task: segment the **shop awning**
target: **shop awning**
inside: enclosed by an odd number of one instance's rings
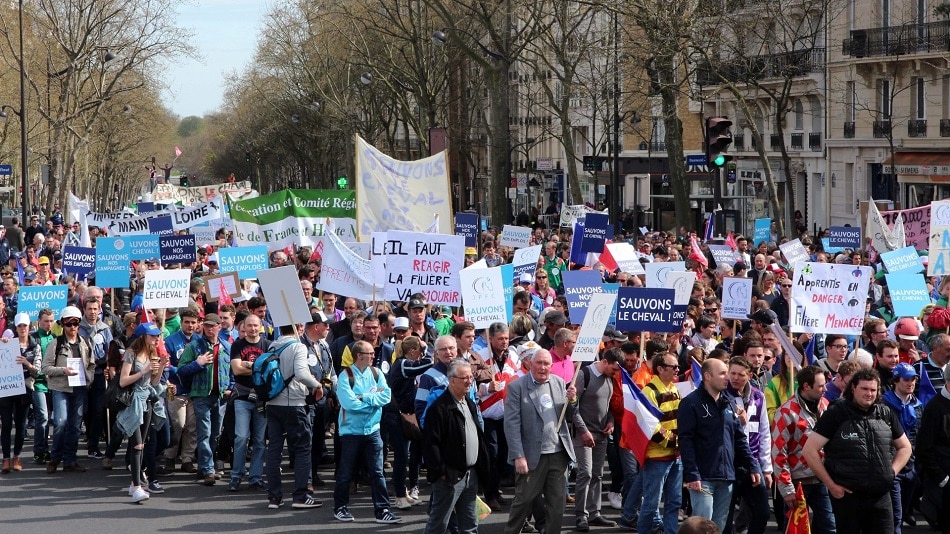
[[[926,177],[935,182],[950,182],[950,152],[901,152],[895,154],[893,158],[889,157],[883,162],[883,173],[888,174],[895,174],[899,177],[906,176]],[[892,165],[892,159],[896,161],[896,165]]]

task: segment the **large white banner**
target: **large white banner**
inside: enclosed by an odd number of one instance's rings
[[[860,335],[864,322],[866,302],[872,273],[871,268],[840,264],[800,262],[794,274],[789,325],[792,332],[822,333],[829,334]]]
[[[474,264],[459,272],[466,320],[470,321],[474,324],[476,329],[488,328],[494,322],[508,323],[502,272],[501,267],[487,268],[483,264]]]
[[[411,294],[419,292],[424,294],[428,303],[455,306],[461,305],[461,290],[459,273],[464,266],[465,237],[452,235],[397,231],[387,231],[388,240],[393,246],[386,256],[385,300],[408,301]]]
[[[886,252],[903,248],[904,244],[899,244],[896,237],[884,220],[874,201],[868,202],[867,219],[864,235],[870,238],[872,247],[879,253]]]
[[[383,289],[381,284],[374,289],[370,261],[348,248],[339,238],[331,228],[322,238],[323,244],[320,279],[315,285],[316,289],[365,300],[379,300],[383,294]]]
[[[241,181],[232,183],[224,183],[206,186],[188,187],[182,187],[169,184],[157,184],[152,192],[153,202],[179,202],[186,205],[209,201],[216,197],[223,197],[226,192],[232,199],[251,198],[257,194],[251,187],[251,181]]]
[[[438,216],[440,234],[452,233],[452,206],[446,153],[444,151],[430,157],[414,161],[402,161],[391,158],[357,136],[356,141],[356,167],[357,215],[360,235],[368,235],[374,232],[390,230],[407,230],[421,232],[430,227],[434,215]]]
[[[175,270],[150,270],[146,271],[143,295],[144,299],[144,306],[149,309],[166,308],[174,308],[188,307],[191,270],[183,269]]]

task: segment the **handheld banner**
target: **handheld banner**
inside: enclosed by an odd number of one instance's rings
[[[265,270],[269,267],[268,254],[266,245],[254,246],[230,247],[217,250],[219,268],[220,272],[237,272],[241,279],[248,279],[256,277],[258,271]]]
[[[733,319],[746,320],[748,315],[751,311],[752,283],[752,278],[724,277],[722,285],[721,317],[725,319]]]
[[[615,306],[617,295],[610,293],[599,293],[592,296],[573,351],[570,356],[573,362],[592,362],[597,359],[598,351],[606,326]]]
[[[846,227],[848,226],[836,227],[833,226],[828,228],[829,232],[829,244],[833,247],[840,247],[855,250],[861,248],[861,229],[857,227]]]
[[[594,270],[586,271],[568,271],[561,273],[565,291],[564,294],[568,302],[569,313],[572,324],[583,324],[592,295],[603,292],[603,281],[599,272]]]
[[[676,323],[673,319],[675,293],[674,289],[640,288],[623,287],[618,290],[617,319],[617,329],[621,331],[678,332],[681,328],[681,323]]]
[[[915,317],[919,315],[924,306],[931,303],[925,280],[922,274],[907,271],[885,275],[891,298],[895,316],[900,317]]]
[[[95,282],[98,287],[109,288],[128,287],[130,280],[129,265],[130,261],[130,250],[126,238],[116,237],[98,237],[96,243]]]
[[[462,290],[462,298],[465,308],[465,318],[474,324],[476,329],[488,328],[492,323],[499,322],[505,323],[509,321],[507,312],[502,269],[498,267],[492,268],[477,268],[473,265],[460,271],[460,282]]]
[[[510,225],[504,225],[502,233],[499,242],[499,246],[506,246],[514,248],[524,248],[530,246],[532,231],[529,227],[525,227]]]
[[[206,302],[216,302],[223,296],[221,290],[223,279],[224,288],[228,296],[234,299],[242,296],[241,287],[237,273],[232,272],[215,275],[208,275],[201,277],[204,281],[206,290]]]
[[[295,266],[289,265],[280,267],[259,271],[256,276],[268,300],[268,309],[270,313],[275,327],[293,324],[305,324],[311,321],[311,314],[301,288]]]
[[[86,279],[87,275],[95,271],[96,263],[96,249],[89,247],[82,247],[67,245],[63,247],[63,271],[68,275],[73,277],[78,281],[82,281]]]
[[[27,391],[25,385],[25,378],[23,365],[16,362],[16,357],[20,356],[19,343],[6,342],[8,343],[0,343],[0,398],[18,395],[25,395]]]
[[[929,276],[944,276],[950,273],[950,226],[943,226],[941,227],[933,227],[933,234],[930,239],[927,272]]]
[[[143,295],[143,306],[149,309],[162,308],[180,308],[188,306],[191,270],[175,269],[177,270],[147,270],[145,276]]]
[[[662,288],[666,287],[666,282],[670,273],[675,272],[681,272],[686,270],[684,261],[678,261],[676,262],[654,262],[646,264],[645,268],[646,274],[646,287],[653,288]]]
[[[135,235],[127,237],[127,242],[130,252],[130,259],[134,261],[143,260],[160,257],[160,246],[159,235],[146,234],[148,235]]]
[[[794,274],[791,295],[791,312],[789,321],[790,331],[797,332],[854,335],[860,335],[864,322],[866,301],[872,273],[871,268],[867,267],[838,264],[802,262]]]
[[[808,261],[809,257],[808,252],[798,238],[779,245],[779,247],[786,260],[786,262],[790,267],[794,267],[797,262],[803,262]]]
[[[514,267],[514,277],[517,279],[521,274],[528,273],[534,276],[539,258],[541,253],[542,245],[536,245],[530,247],[522,248],[515,251],[512,263]]]
[[[755,219],[754,224],[754,246],[758,246],[762,242],[769,242],[771,233],[771,219],[767,218],[760,219]]]
[[[587,213],[585,216],[584,229],[581,244],[581,252],[585,252],[602,253],[606,240],[612,237],[609,233],[610,225],[607,215],[602,213]]]
[[[460,236],[414,232],[390,231],[386,233],[394,248],[386,255],[386,269],[385,300],[408,301],[411,295],[418,292],[423,293],[428,303],[455,306],[461,305],[461,288],[458,274],[464,266],[464,238]]]
[[[27,313],[30,317],[30,321],[34,322],[38,320],[39,311],[45,308],[52,310],[56,319],[59,319],[63,308],[67,306],[68,286],[29,286],[21,287],[18,292],[17,309],[17,313]]]
[[[466,247],[478,247],[479,226],[479,215],[476,213],[456,213],[455,218],[455,235],[462,236],[465,238],[465,243]]]
[[[161,264],[165,265],[178,263],[185,264],[190,264],[196,261],[197,257],[196,252],[196,239],[194,235],[164,235],[160,237]]]
[[[922,271],[924,267],[916,250],[913,247],[909,246],[897,250],[884,252],[880,254],[882,261],[890,274],[906,271],[916,273]]]

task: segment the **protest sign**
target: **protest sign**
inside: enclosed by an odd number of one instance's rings
[[[146,215],[151,213],[156,210],[155,204],[152,202],[138,202],[137,205],[137,210],[136,210],[139,215]]]
[[[96,286],[105,288],[128,287],[130,282],[130,273],[129,269],[130,257],[130,249],[126,238],[118,237],[98,237],[96,242],[95,280]]]
[[[328,217],[332,219],[339,237],[348,240],[357,241],[355,192],[351,190],[294,190],[281,191],[247,200],[230,202],[230,212],[236,243],[241,246],[252,245],[263,245],[270,251],[278,250],[293,245],[314,247],[324,232]]]
[[[16,362],[16,358],[20,355],[19,343],[0,343],[0,398],[26,394],[24,369],[22,364]]]
[[[740,258],[740,254],[727,245],[707,245],[717,266],[720,265],[724,265],[733,266]]]
[[[583,235],[581,243],[581,252],[586,252],[601,253],[604,248],[605,241],[612,236],[608,235],[610,224],[607,215],[602,213],[589,213],[585,215]]]
[[[504,264],[499,267],[502,273],[502,285],[504,289],[504,297],[505,301],[507,322],[509,322],[513,316],[513,301],[514,287],[513,264]]]
[[[514,267],[514,277],[518,278],[521,274],[528,273],[534,277],[539,257],[541,253],[542,245],[536,245],[530,247],[518,249],[514,252],[512,264]]]
[[[237,272],[241,279],[248,279],[256,277],[256,272],[267,269],[269,265],[267,247],[263,245],[255,246],[230,247],[222,248],[217,251],[219,268],[220,272]]]
[[[918,250],[927,249],[931,233],[931,205],[920,206],[920,207],[901,210],[887,211],[880,212],[880,216],[885,224],[891,229],[891,234],[895,237],[894,246],[886,249],[878,249],[878,253],[906,246],[913,246]],[[902,228],[905,242],[899,243],[899,234]],[[898,229],[898,222],[902,223]]]
[[[809,257],[808,252],[798,238],[779,245],[779,247],[785,258],[787,264],[793,268],[797,262],[803,262],[808,261]]]
[[[446,151],[416,161],[400,161],[386,155],[361,138],[357,136],[356,151],[356,189],[358,193],[359,234],[368,235],[375,231],[402,230],[421,232],[431,225],[434,213],[438,218],[439,224],[438,233],[447,234],[451,231],[452,201]]]
[[[165,216],[161,216],[148,219],[148,229],[151,234],[162,236],[174,235],[174,230],[171,216],[167,215]]]
[[[206,203],[202,203],[191,206],[175,211],[171,214],[173,227],[177,231],[184,230],[200,224],[206,224],[221,217],[221,211],[224,201],[223,199],[217,199]]]
[[[159,257],[160,253],[159,235],[145,234],[147,235],[135,235],[127,237],[126,240],[130,253],[130,259],[133,261],[144,260]]]
[[[675,290],[662,288],[643,288],[621,287],[618,292],[617,317],[617,328],[621,331],[678,332],[682,326],[673,320]]]
[[[476,213],[456,213],[455,218],[455,235],[462,236],[465,238],[465,247],[478,247],[479,226],[479,215]]]
[[[257,277],[262,289],[268,300],[268,308],[275,327],[297,324],[306,324],[312,320],[310,311],[297,276],[297,270],[293,265],[279,267],[258,271]]]
[[[844,248],[840,247],[835,247],[830,244],[830,238],[821,238],[822,246],[822,250],[827,253],[837,254],[836,253],[844,252]]]
[[[646,278],[645,283],[646,287],[655,288],[662,288],[666,287],[666,280],[670,273],[685,271],[685,261],[678,261],[676,262],[653,262],[645,265]]]
[[[930,205],[931,211],[930,224],[933,226],[950,226],[950,200],[932,201]]]
[[[605,249],[610,255],[621,271],[631,274],[642,274],[645,272],[642,265],[639,260],[640,256],[638,252],[628,243],[620,242],[622,243],[609,243],[605,245]]]
[[[237,298],[242,296],[240,281],[236,272],[229,272],[227,273],[212,275],[203,275],[202,278],[205,284],[207,302],[217,302],[225,293],[232,299]],[[224,294],[222,291],[222,284],[224,287]]]
[[[63,247],[63,270],[68,276],[72,276],[78,281],[84,281],[87,275],[95,271],[96,263],[96,249],[91,247],[82,247],[67,245]]]
[[[233,199],[243,198],[254,193],[250,181],[237,181],[233,183],[223,183],[205,186],[187,187],[182,187],[169,184],[157,184],[152,191],[153,201],[161,201],[181,202],[184,206],[208,201],[219,196],[223,199],[225,195]]]
[[[597,359],[599,347],[608,321],[615,307],[617,295],[610,293],[601,293],[592,295],[579,333],[570,359],[575,362],[592,362]]]
[[[573,205],[563,206],[560,213],[559,222],[559,227],[570,227],[578,220],[583,220],[585,215],[591,212],[607,214],[607,210],[600,212],[598,212],[589,206],[581,204],[582,205]]]
[[[196,261],[196,239],[194,235],[164,235],[160,237],[161,264],[166,265],[179,263],[184,264],[189,264]]]
[[[944,226],[942,227],[933,227],[933,234],[930,239],[929,244],[929,252],[927,272],[929,276],[944,276],[950,273],[950,226]]]
[[[752,278],[724,277],[722,286],[721,316],[725,319],[735,319],[746,320],[748,315],[751,311]]]
[[[345,245],[334,232],[328,231],[322,238],[323,247],[321,265],[321,274],[318,282],[314,284],[315,289],[365,300],[374,300],[383,294],[382,284],[378,284],[374,287],[370,260],[364,258]]]
[[[109,235],[116,236],[122,236],[145,235],[150,233],[149,222],[152,217],[148,214],[143,216],[135,216],[131,218],[115,219],[111,220],[109,224],[105,227]]]
[[[196,226],[192,226],[189,230],[191,234],[195,236],[196,246],[216,245],[216,238],[215,240],[216,229],[209,225],[198,225]]]
[[[148,309],[165,308],[178,308],[187,307],[189,302],[190,276],[192,271],[183,269],[173,270],[147,270],[145,274],[143,297],[143,306]]]
[[[860,228],[844,226],[839,227],[833,226],[828,228],[829,232],[829,244],[834,247],[848,248],[854,250],[861,248],[862,237]]]
[[[696,273],[692,271],[673,271],[667,275],[664,287],[670,289],[674,289],[674,308],[673,321],[680,325],[685,321],[689,300],[692,293],[693,285],[696,280]]]
[[[565,290],[564,294],[568,302],[569,313],[572,324],[583,324],[590,300],[594,294],[603,292],[603,279],[597,270],[591,271],[566,271],[561,274]]]
[[[825,263],[802,262],[794,273],[791,295],[791,310],[789,325],[792,332],[821,333],[829,334],[860,335],[864,320],[867,294],[872,272],[870,267]]]
[[[20,288],[18,292],[17,309],[17,313],[27,313],[30,317],[30,322],[38,321],[39,311],[45,308],[53,310],[55,319],[59,319],[63,308],[67,306],[68,287],[61,285],[59,286],[25,286]]]
[[[923,275],[915,272],[905,271],[885,275],[892,303],[895,316],[900,317],[915,317],[919,315],[924,306],[931,303],[929,292]]]
[[[371,253],[370,257],[371,267],[371,278],[378,286],[382,287],[386,278],[386,255],[391,249],[392,244],[387,237],[387,232],[373,232],[371,235]]]
[[[758,246],[762,242],[769,242],[771,235],[771,219],[767,218],[763,218],[754,220],[754,246]]]
[[[522,248],[530,246],[532,232],[531,228],[511,225],[504,225],[502,233],[500,237],[499,245],[515,248]]]
[[[901,271],[920,272],[924,269],[917,252],[913,247],[909,246],[897,250],[884,252],[880,254],[882,260],[889,273],[893,274]]]
[[[619,283],[602,283],[603,292],[608,294],[617,295],[620,285]],[[615,301],[607,324],[612,325],[616,325],[616,301]]]
[[[574,223],[573,231],[571,239],[570,255],[569,256],[570,262],[582,265],[587,265],[586,259],[588,255],[581,251],[581,246],[584,228],[584,218],[579,218]]]
[[[386,258],[385,300],[408,301],[410,296],[415,293],[423,293],[428,303],[455,306],[461,305],[461,287],[458,273],[464,268],[464,237],[452,235],[389,230],[387,235],[392,247]]]
[[[473,265],[460,271],[460,284],[462,291],[462,301],[465,307],[465,318],[474,324],[476,329],[488,328],[494,322],[508,323],[502,269],[497,267],[493,268],[482,267],[478,268]]]

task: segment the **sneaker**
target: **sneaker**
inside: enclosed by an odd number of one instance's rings
[[[636,532],[638,528],[636,520],[629,520],[623,517],[617,520],[617,525],[621,531],[625,531]]]
[[[182,464],[181,471],[187,473],[197,473],[197,469],[194,463],[192,462],[186,462]]]
[[[170,469],[164,464],[159,464],[156,468],[155,475],[161,477],[168,477],[174,475],[174,468]],[[102,460],[105,462],[105,459]]]
[[[319,475],[317,475],[313,477],[312,481],[312,485],[315,487],[324,487],[326,484]]]
[[[212,472],[211,474],[205,475],[202,480],[202,483],[206,486],[211,486],[215,485],[216,479],[215,475]]]
[[[322,501],[310,495],[308,495],[304,501],[296,501],[292,503],[292,508],[299,509],[304,509],[317,508],[322,506]]]
[[[334,518],[339,521],[346,522],[350,522],[354,521],[353,515],[349,512],[345,506],[344,506],[337,509],[334,514]]]
[[[113,458],[106,457],[102,457],[102,468],[105,470],[111,470],[113,467]]]
[[[266,484],[262,481],[259,481],[248,484],[248,489],[260,491],[265,491],[268,489],[267,488]]]
[[[46,459],[42,453],[38,454],[35,454],[33,458],[34,463],[37,465],[43,465],[46,463]]]
[[[157,480],[152,480],[148,485],[146,489],[150,494],[162,494],[166,491]]]
[[[239,491],[240,487],[240,479],[231,479],[228,486],[228,491],[231,492],[235,492]]]
[[[47,474],[52,474],[56,473],[58,466],[60,462],[59,460],[49,460],[46,466],[46,470]]]
[[[413,505],[408,499],[408,497],[397,497],[394,504],[395,508],[402,510],[410,509]]]
[[[128,495],[131,497],[133,494],[136,487],[134,484],[130,483],[130,485],[128,489]]]
[[[99,451],[92,451],[88,452],[87,457],[91,459],[100,459],[104,458],[104,455]]]
[[[150,494],[140,487],[135,487],[133,490],[131,497],[132,497],[132,501],[136,503],[141,502],[150,498]]]
[[[383,509],[382,512],[377,515],[376,519],[376,523],[385,524],[390,524],[401,523],[402,519],[394,514],[388,509]]]
[[[282,499],[276,498],[269,498],[269,502],[268,507],[270,509],[279,509],[282,505],[283,507],[283,503]]]
[[[420,495],[419,488],[418,486],[414,486],[409,490],[408,495],[408,497],[413,500],[421,503],[421,501],[419,495]]]
[[[622,510],[622,498],[620,493],[616,492],[608,492],[608,500],[611,507],[616,510]]]

